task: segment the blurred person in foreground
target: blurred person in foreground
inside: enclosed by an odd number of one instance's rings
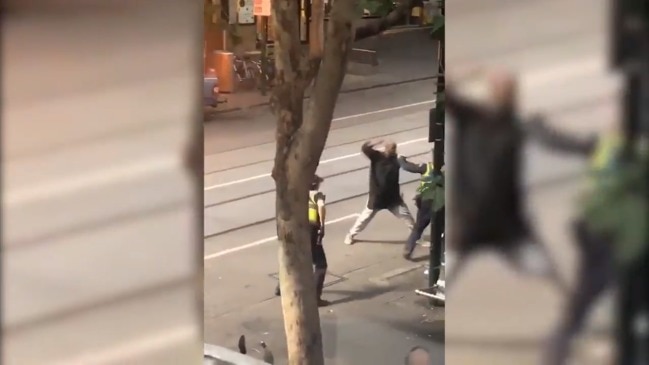
[[[399,155],[398,160],[400,165],[403,170],[421,175],[420,183],[417,189],[417,193],[414,199],[417,209],[418,209],[414,226],[406,242],[404,249],[403,257],[407,260],[411,260],[417,241],[421,239],[423,233],[430,223],[434,214],[435,224],[443,224],[443,220],[445,212],[444,207],[444,171],[437,172],[434,170],[432,162],[417,164],[408,161],[406,157]]]
[[[424,348],[419,346],[414,346],[408,353],[405,358],[404,363],[406,365],[431,365],[432,362],[429,351]]]
[[[556,264],[536,234],[525,212],[521,178],[523,133],[517,121],[520,117],[517,108],[517,85],[513,76],[504,72],[489,72],[488,83],[490,100],[484,103],[469,100],[458,93],[453,82],[447,83],[445,96],[446,112],[451,116],[456,127],[453,140],[450,144],[454,149],[454,161],[451,169],[453,188],[451,195],[452,203],[452,215],[450,221],[449,271],[446,277],[447,283],[453,281],[472,255],[481,251],[492,250],[500,254],[517,270],[546,278],[562,291],[567,291],[567,286],[559,274]]]
[[[326,195],[319,190],[323,179],[317,175],[314,175],[310,188],[309,194],[308,215],[310,230],[310,238],[312,261],[314,267],[314,271],[316,287],[317,302],[319,307],[328,306],[331,302],[322,299],[322,295],[328,266],[327,260],[323,245],[323,240],[325,233],[326,205],[325,207]],[[277,296],[281,295],[279,282],[274,292]]]
[[[543,365],[562,365],[567,363],[572,341],[580,332],[593,306],[609,286],[616,281],[616,264],[644,257],[646,264],[647,240],[646,230],[647,220],[647,167],[646,140],[640,140],[627,151],[623,151],[628,142],[617,128],[601,135],[582,137],[571,135],[551,127],[540,118],[536,118],[527,128],[527,135],[552,150],[590,158],[589,180],[587,188],[582,198],[581,210],[572,226],[579,259],[575,290],[567,300],[565,309],[557,327],[552,333],[543,358]],[[622,158],[624,152],[629,152],[637,165],[625,163]],[[649,275],[645,268],[643,276]]]
[[[364,155],[370,160],[369,179],[369,196],[366,205],[351,228],[345,238],[344,243],[348,245],[354,244],[356,235],[363,231],[379,211],[384,210],[388,210],[396,217],[406,224],[409,229],[413,229],[414,221],[408,207],[404,201],[400,189],[400,166],[397,157],[397,144],[391,141],[377,140],[379,141],[368,141],[363,144],[361,149]],[[377,149],[379,146],[383,147],[382,152]]]

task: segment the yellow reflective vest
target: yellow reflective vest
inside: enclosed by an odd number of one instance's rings
[[[316,200],[317,195],[318,197],[318,193],[316,190],[315,194],[309,194],[308,213],[309,223],[316,225],[320,223],[319,217],[318,206]]]

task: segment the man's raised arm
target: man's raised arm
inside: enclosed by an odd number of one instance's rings
[[[383,143],[382,139],[377,141],[369,140],[371,141],[367,141],[362,145],[361,150],[371,161],[373,159],[380,153],[374,148],[378,145]]]

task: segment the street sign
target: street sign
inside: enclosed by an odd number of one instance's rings
[[[271,0],[254,0],[254,15],[257,16],[270,16],[271,14]]]

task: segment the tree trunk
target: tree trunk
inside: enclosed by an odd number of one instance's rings
[[[272,174],[276,187],[276,211],[277,235],[280,242],[279,257],[279,275],[281,291],[281,299],[287,345],[289,365],[323,365],[324,361],[318,309],[311,260],[307,213],[309,181],[318,164],[305,165],[302,145],[303,137],[301,129],[303,118],[303,101],[306,87],[309,82],[308,68],[309,62],[300,44],[297,13],[297,1],[272,1],[273,23],[275,33],[276,83],[271,98],[271,105],[277,118],[275,161]]]
[[[345,75],[348,55],[356,32],[352,24],[356,18],[357,0],[339,0],[334,2],[323,48],[318,43],[319,37],[306,49],[301,46],[298,32],[297,1],[272,1],[273,22],[275,37],[276,84],[271,97],[271,105],[277,118],[276,141],[276,153],[272,175],[276,186],[276,211],[277,235],[280,242],[279,257],[279,271],[282,307],[287,344],[289,365],[324,365],[323,348],[312,265],[310,238],[307,213],[309,185],[317,167],[328,136],[338,95]],[[313,83],[312,97],[308,100],[306,113],[304,109],[304,97],[306,88]],[[323,3],[319,0],[315,4]]]

